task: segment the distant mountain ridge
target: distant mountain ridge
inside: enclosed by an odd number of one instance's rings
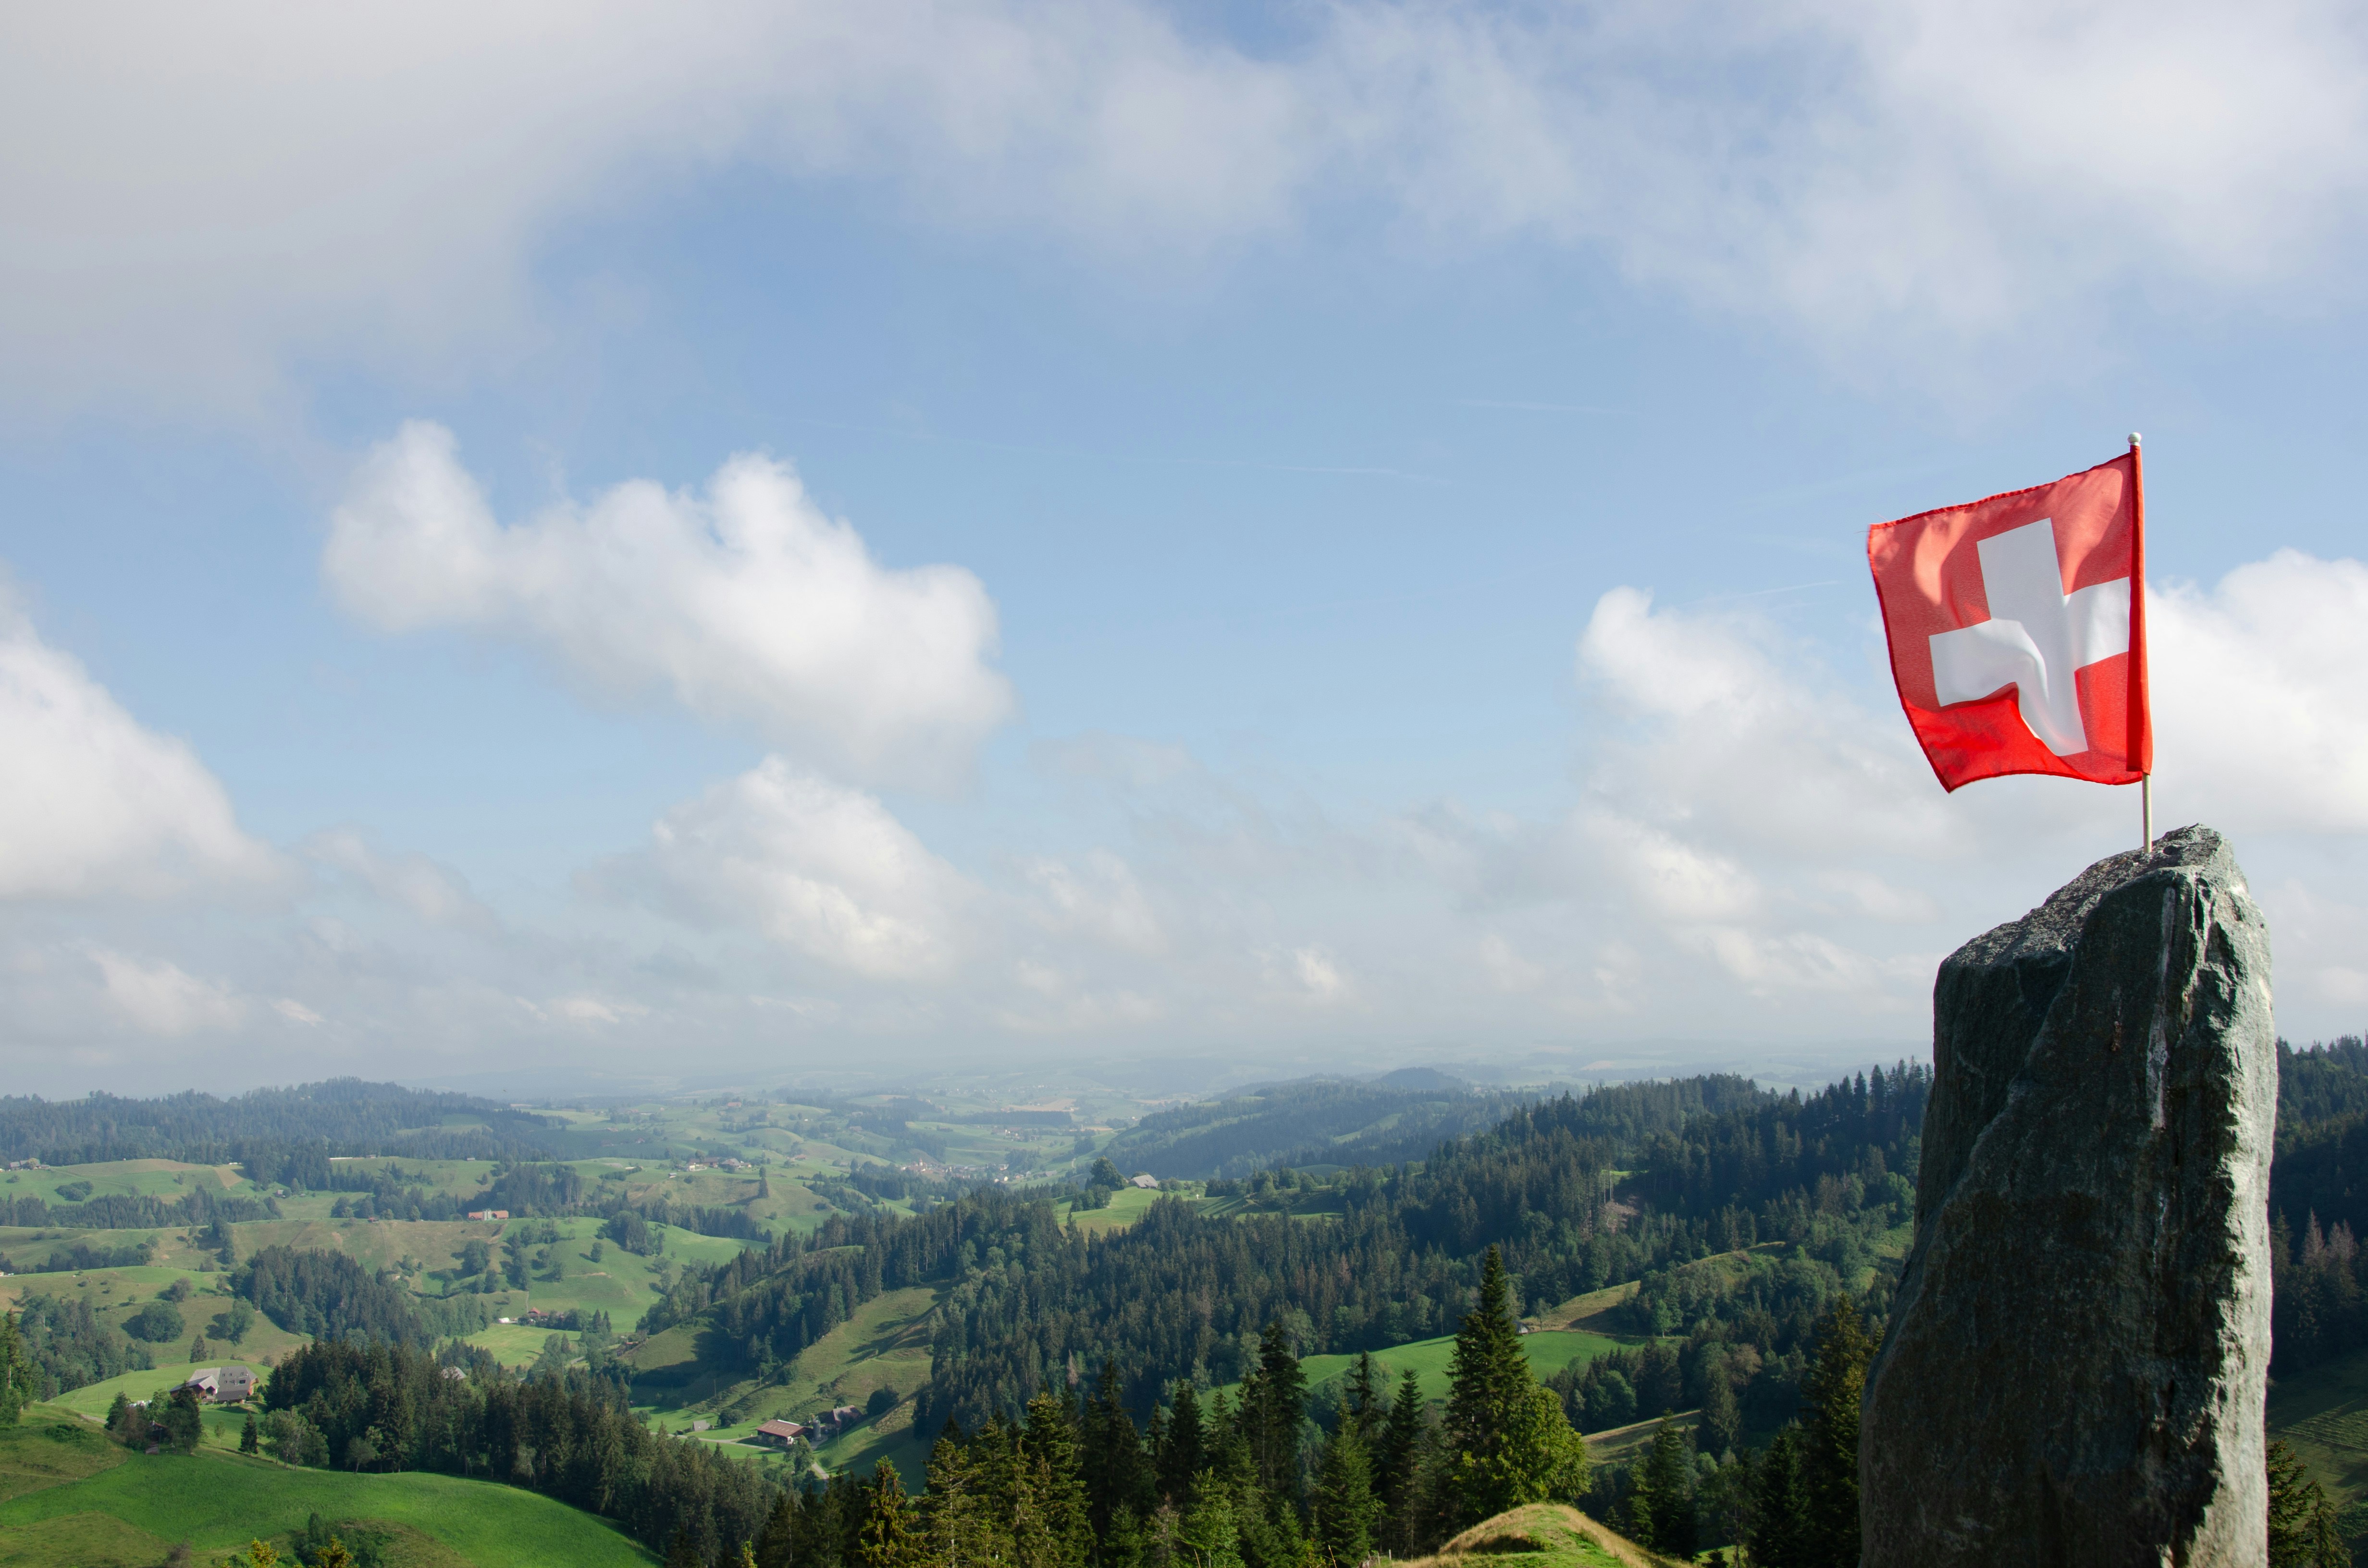
[[[133,1099],[103,1093],[74,1100],[51,1101],[37,1096],[0,1096],[0,1160],[38,1158],[50,1165],[79,1165],[135,1158],[176,1159],[199,1164],[245,1163],[256,1179],[275,1179],[277,1164],[295,1149],[330,1155],[396,1154],[416,1158],[552,1158],[548,1143],[553,1120],[475,1096],[343,1078],[290,1087],[260,1089],[225,1099],[195,1091],[153,1099]]]

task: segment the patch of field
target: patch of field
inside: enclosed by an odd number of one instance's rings
[[[1612,1312],[1640,1292],[1640,1282],[1634,1280],[1577,1296],[1525,1321],[1536,1327],[1554,1329],[1582,1329],[1600,1334],[1620,1334],[1633,1342],[1638,1336],[1612,1327]],[[1779,1259],[1788,1249],[1788,1244],[1770,1241],[1751,1248],[1715,1255],[1680,1266],[1679,1273],[1719,1273],[1734,1279]]]
[[[200,1189],[220,1193],[242,1186],[245,1180],[235,1166],[193,1165],[165,1160],[142,1159],[10,1172],[0,1182],[0,1198],[38,1197],[48,1203],[69,1203],[104,1196],[141,1196],[176,1199]],[[60,1196],[58,1187],[74,1183],[88,1183],[92,1190],[79,1199]]]
[[[94,1420],[102,1419],[119,1392],[133,1403],[150,1399],[161,1391],[168,1392],[186,1379],[193,1368],[187,1364],[176,1362],[147,1370],[137,1370],[74,1389],[59,1395],[51,1405]],[[268,1367],[256,1358],[241,1356],[205,1362],[208,1366],[246,1365],[254,1371],[259,1388],[268,1373]],[[208,1408],[209,1427],[220,1420],[243,1421],[243,1416],[233,1410]]]
[[[1450,1390],[1454,1336],[1445,1335],[1372,1352],[1373,1359],[1385,1390],[1393,1393],[1405,1370],[1416,1370],[1422,1395],[1430,1402],[1444,1401]],[[1599,1334],[1571,1331],[1533,1331],[1520,1339],[1535,1375],[1541,1380],[1576,1362],[1583,1364],[1623,1343]],[[1352,1353],[1307,1357],[1301,1361],[1312,1394],[1344,1378],[1358,1359]]]
[[[826,1398],[834,1403],[863,1404],[874,1390],[886,1386],[907,1397],[928,1381],[930,1363],[927,1321],[940,1299],[939,1291],[925,1286],[884,1292],[859,1309],[851,1318],[807,1347],[791,1366],[780,1392],[803,1410]]]
[[[1665,1419],[1681,1432],[1691,1432],[1700,1426],[1701,1412],[1686,1411],[1585,1436],[1590,1456],[1597,1464],[1626,1465],[1638,1458],[1650,1447]]]
[[[49,1405],[28,1406],[17,1426],[0,1430],[0,1503],[52,1486],[85,1479],[124,1461],[129,1452],[63,1408]]]
[[[203,1334],[209,1343],[209,1363],[218,1355],[252,1360],[268,1357],[275,1359],[302,1341],[302,1336],[287,1334],[258,1314],[251,1318],[246,1332],[235,1345],[225,1342],[226,1323],[216,1324],[217,1316],[227,1317],[233,1308],[224,1276],[154,1266],[69,1272],[14,1275],[0,1282],[0,1304],[17,1305],[38,1294],[87,1301],[101,1322],[121,1330],[127,1320],[158,1300],[175,1280],[187,1281],[192,1292],[178,1303],[167,1303],[181,1322],[174,1336],[162,1341],[141,1342],[161,1367],[188,1363],[192,1338]]]
[[[916,1432],[912,1425],[913,1401],[908,1399],[877,1419],[858,1426],[816,1450],[816,1460],[832,1471],[848,1471],[868,1481],[882,1459],[897,1470],[908,1492],[917,1494],[925,1489],[927,1460],[936,1435]]]
[[[557,1331],[543,1327],[521,1324],[497,1324],[463,1337],[463,1342],[488,1350],[506,1369],[530,1365],[540,1358],[546,1343]],[[573,1340],[575,1335],[561,1335],[563,1338]]]
[[[2345,1540],[2355,1547],[2368,1543],[2368,1351],[2363,1349],[2275,1381],[2269,1394],[2267,1417],[2268,1436],[2286,1440],[2338,1507]]]
[[[0,1530],[0,1568],[154,1568],[165,1562],[173,1543],[103,1513],[78,1513]]]
[[[1497,1516],[1452,1538],[1436,1556],[1409,1560],[1406,1568],[1470,1568],[1482,1562],[1493,1568],[1658,1568],[1676,1562],[1635,1544],[1576,1509],[1561,1504],[1533,1504]]]
[[[361,1475],[284,1467],[268,1460],[203,1450],[194,1457],[127,1455],[120,1463],[84,1479],[48,1487],[0,1504],[0,1551],[30,1550],[70,1516],[104,1515],[160,1540],[188,1540],[202,1556],[301,1528],[314,1511],[328,1518],[390,1521],[437,1540],[464,1562],[494,1568],[621,1568],[655,1560],[610,1525],[538,1494],[485,1482],[420,1473]],[[88,1559],[24,1557],[22,1562],[81,1565]]]
[[[1126,1187],[1112,1194],[1108,1208],[1100,1210],[1076,1210],[1070,1204],[1064,1203],[1055,1210],[1056,1217],[1064,1225],[1073,1224],[1087,1234],[1103,1234],[1123,1230],[1144,1216],[1162,1195],[1156,1189]]]

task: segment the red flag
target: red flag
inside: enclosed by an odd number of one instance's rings
[[[2048,773],[2110,784],[2137,783],[2152,768],[2144,637],[2142,472],[2136,446],[2123,457],[2054,483],[1871,528],[1868,549],[1901,704],[1940,781],[1949,791],[1977,779],[2016,773]]]

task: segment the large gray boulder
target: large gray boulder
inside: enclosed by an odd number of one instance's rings
[[[2271,1336],[2266,1201],[2277,1076],[2267,931],[2227,844],[2209,828],[2192,827],[2095,865],[2027,916],[1972,940],[1943,962],[1935,986],[1935,1085],[1924,1124],[1915,1241],[1865,1394],[1861,1455],[1864,1563],[1870,1568],[2262,1564],[2266,1559],[2263,1404]]]

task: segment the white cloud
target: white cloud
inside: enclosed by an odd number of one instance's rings
[[[349,612],[388,631],[451,624],[512,637],[544,652],[597,688],[620,697],[660,686],[703,718],[755,725],[770,742],[864,777],[943,783],[966,769],[975,745],[1013,710],[1009,684],[987,665],[997,640],[995,607],[972,574],[948,565],[889,571],[876,562],[852,528],[820,512],[786,466],[752,455],[727,461],[698,497],[639,482],[618,486],[586,507],[557,506],[527,522],[502,526],[458,460],[450,431],[415,421],[369,456],[336,516],[323,558],[324,575]]]
[[[2111,0],[2073,11],[2031,0],[1970,7],[1937,0],[1458,7],[1351,0],[1288,16],[1294,35],[1249,49],[1148,0],[797,0],[785,4],[468,6],[426,0],[406,7],[144,9],[39,8],[12,18],[0,62],[0,194],[12,223],[0,260],[0,356],[17,395],[67,401],[123,392],[236,409],[270,398],[290,358],[353,353],[410,365],[513,351],[531,330],[531,262],[553,231],[706,174],[746,167],[894,187],[926,221],[1072,240],[1156,264],[1332,224],[1456,247],[1525,236],[1606,254],[1633,277],[1913,359],[1932,335],[1973,338],[2127,284],[2249,290],[2340,275],[2368,166],[2368,54],[2350,7],[2328,0],[2256,7]]]
[[[1097,850],[1085,857],[1082,869],[1055,858],[1032,858],[1022,865],[1023,874],[1041,897],[1039,921],[1053,931],[1076,936],[1142,956],[1156,956],[1167,949],[1167,940],[1142,885],[1126,860],[1107,850]]]
[[[395,904],[426,924],[489,931],[499,924],[489,909],[477,899],[461,874],[416,853],[392,857],[381,855],[359,831],[347,828],[320,832],[305,840],[300,851],[310,860],[345,872],[379,897]]]
[[[699,925],[749,926],[784,947],[850,974],[875,981],[904,982],[942,976],[952,968],[965,945],[963,915],[977,895],[973,884],[927,848],[875,799],[774,758],[669,812],[654,828],[651,848],[616,867],[617,885],[646,887],[664,905]]]
[[[89,956],[99,969],[107,998],[124,1019],[148,1034],[171,1037],[233,1027],[245,1019],[245,1006],[226,986],[193,976],[168,960],[144,960],[104,949],[94,949]]]
[[[291,998],[280,997],[271,1003],[272,1009],[290,1022],[308,1027],[322,1025],[325,1020],[324,1015]]]
[[[2286,549],[2229,573],[2209,592],[2185,584],[2158,589],[2149,597],[2150,676],[2157,722],[2157,798],[2171,812],[2243,823],[2255,829],[2355,835],[2368,830],[2368,567],[2354,560],[2323,561]]]
[[[145,730],[74,658],[45,643],[0,583],[0,900],[162,896],[206,884],[266,882],[279,872],[276,856],[239,830],[227,793],[186,743]]]

